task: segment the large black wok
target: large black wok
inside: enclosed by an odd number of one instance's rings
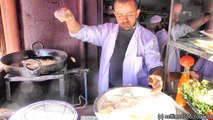
[[[6,55],[1,58],[1,60],[3,67],[6,72],[16,76],[25,76],[29,77],[33,76],[37,76],[54,73],[61,70],[61,69],[65,67],[67,57],[67,53],[64,52],[64,51],[53,49],[38,49],[36,50],[28,50],[17,52],[11,53]],[[44,59],[48,60],[48,59],[56,61],[52,64],[47,65],[43,65],[37,60],[39,59]],[[29,62],[34,62],[39,65],[34,69],[32,69],[28,68],[26,64]],[[25,63],[22,62],[25,61]]]

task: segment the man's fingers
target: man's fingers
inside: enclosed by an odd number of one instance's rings
[[[61,10],[58,10],[54,12],[54,16],[61,22],[64,22],[64,19],[63,14]]]
[[[149,84],[152,86],[153,90],[152,88],[152,93],[156,94],[160,92],[163,86],[162,80],[160,76],[154,75],[150,75],[149,80]]]
[[[199,78],[199,74],[198,74],[194,71],[190,71],[190,75],[192,79],[194,79],[198,80]]]
[[[156,94],[160,92],[162,88],[161,84],[159,83],[157,83],[157,85],[156,83],[151,91],[153,94]]]
[[[70,10],[67,8],[62,8],[58,10],[57,9],[54,13],[54,15],[60,22],[64,22],[67,21],[73,17],[74,17]]]
[[[155,80],[157,81],[151,86],[154,88],[158,88],[156,87],[161,86],[161,84],[159,80]]]
[[[149,78],[149,84],[153,86],[155,84],[156,84],[157,81],[162,79],[160,78],[162,77],[155,75],[150,75]]]
[[[153,83],[154,82],[152,78],[149,78],[149,79],[148,83],[149,81],[149,85],[152,85]]]

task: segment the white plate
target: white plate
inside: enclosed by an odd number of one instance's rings
[[[196,39],[194,43],[193,41],[193,44],[205,50],[212,51],[213,53],[213,40],[207,40],[197,39],[197,41]]]
[[[199,32],[211,38],[213,38],[213,34],[211,34],[207,32],[204,31],[206,30],[203,30]]]

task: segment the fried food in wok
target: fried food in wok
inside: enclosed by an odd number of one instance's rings
[[[20,62],[24,65],[25,64],[27,68],[31,69],[35,69],[39,67],[40,66],[46,66],[54,64],[56,64],[56,60],[52,59],[26,59],[28,60],[23,60]]]

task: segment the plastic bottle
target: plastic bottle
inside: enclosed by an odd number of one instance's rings
[[[184,68],[184,70],[178,84],[178,89],[182,87],[183,83],[184,83],[190,80],[190,78],[189,71],[191,66],[194,65],[194,60],[191,56],[185,55],[187,56],[182,56],[180,59],[180,63]],[[178,104],[183,107],[186,106],[186,101],[184,99],[182,94],[177,92],[176,99],[177,104]]]

